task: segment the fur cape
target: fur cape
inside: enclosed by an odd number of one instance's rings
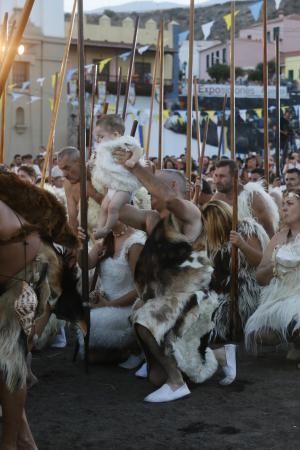
[[[67,221],[66,210],[53,194],[36,186],[22,181],[16,174],[10,173],[0,173],[0,200],[5,203],[18,214],[19,214],[29,223],[23,227],[24,233],[28,234],[34,231],[39,233],[43,241],[52,243],[54,242],[69,248],[73,248],[78,246],[78,241]]]
[[[271,331],[275,333],[284,340],[295,332],[299,332],[300,328],[300,233],[294,242],[283,245],[275,250],[273,256],[274,266],[276,269],[276,274],[272,279],[269,285],[263,288],[259,302],[259,307],[249,319],[246,325],[245,332],[245,336],[246,348],[256,350],[256,345],[263,335]]]
[[[132,318],[133,325],[140,324],[147,328],[163,350],[165,354],[172,354],[175,358],[179,368],[194,382],[201,383],[213,375],[217,368],[217,362],[212,351],[208,347],[209,335],[214,326],[212,316],[218,305],[217,295],[207,291],[213,270],[205,250],[195,250],[180,231],[176,219],[172,216],[159,222],[146,242],[136,266],[135,278],[138,294],[142,302],[142,307],[133,311]]]
[[[122,148],[132,152],[138,159],[142,156],[142,149],[137,141],[133,137],[127,136],[123,136],[117,139],[99,144],[96,149],[92,166],[91,177],[92,183],[97,190],[99,186],[104,186],[109,189],[125,191],[130,192],[134,192],[139,189],[141,185],[137,178],[124,167],[116,162],[113,158],[112,153],[115,149]]]
[[[210,287],[217,292],[219,299],[219,306],[214,316],[215,328],[213,334],[215,338],[227,339],[229,335],[229,326],[230,322],[229,317],[230,292],[231,286],[231,244],[227,241],[219,250],[214,258],[214,265],[215,269],[212,277],[212,281]],[[261,289],[256,280],[255,268],[250,267],[243,253],[238,249],[238,312],[242,329],[243,329],[249,317],[257,309]],[[264,251],[269,241],[267,234],[261,225],[249,218],[239,222],[238,231],[244,238],[258,237],[262,250]]]
[[[243,186],[244,188],[238,197],[238,215],[240,220],[251,217],[257,220],[253,215],[252,205],[253,193],[258,194],[262,197],[265,204],[265,207],[274,224],[275,229],[278,229],[280,220],[278,208],[274,200],[264,189],[261,183],[257,182],[250,182]]]

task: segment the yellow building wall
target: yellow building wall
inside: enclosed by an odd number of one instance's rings
[[[287,57],[285,60],[285,77],[289,79],[289,75],[290,71],[293,71],[293,80],[298,81],[300,81],[300,56],[297,56],[293,57]]]

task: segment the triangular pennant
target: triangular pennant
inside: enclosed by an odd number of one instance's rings
[[[263,2],[261,1],[258,2],[253,4],[249,6],[249,9],[252,14],[255,21],[257,21],[259,19]]]
[[[43,87],[43,86],[45,79],[45,77],[40,77],[42,78],[37,78],[36,82],[37,80],[37,83],[41,86],[39,87]]]
[[[140,55],[141,55],[147,51],[150,47],[150,45],[146,45],[142,47],[141,47],[137,50]]]
[[[69,69],[66,75],[66,81],[69,82],[70,82],[74,74],[78,72],[78,69],[74,68],[70,68],[72,69]]]
[[[14,102],[20,98],[23,97],[23,94],[12,92],[8,93],[12,96],[12,102]]]
[[[125,52],[125,53],[119,55],[119,58],[123,60],[124,61],[125,61],[130,57],[131,53],[130,50],[129,52]]]
[[[231,13],[230,13],[224,16],[223,17],[225,21],[228,32],[231,28]],[[239,10],[236,10],[234,13],[235,18],[239,13]]]
[[[89,74],[91,73],[94,66],[94,64],[89,64],[84,66],[88,74]]]
[[[277,11],[280,5],[281,1],[281,0],[275,0],[275,5]]]
[[[201,26],[204,37],[204,40],[206,40],[210,34],[212,26],[213,26],[214,22],[215,21],[211,21]]]
[[[30,101],[26,103],[29,104],[30,104],[35,102],[41,99],[40,98],[39,96],[30,96]]]
[[[189,31],[185,31],[178,34],[178,44],[179,46],[183,44],[182,43],[186,40],[187,40],[189,33]]]
[[[109,58],[105,59],[99,62],[99,73],[101,73],[106,65],[112,60],[112,58]]]
[[[258,109],[254,109],[254,110],[259,118],[263,117],[262,116],[262,108],[256,108]]]
[[[8,89],[14,89],[17,85],[15,82],[14,84],[10,84],[8,85]]]
[[[28,89],[28,88],[30,85],[30,81],[26,81],[22,83],[21,89],[24,90]]]

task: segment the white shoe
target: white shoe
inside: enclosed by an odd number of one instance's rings
[[[224,373],[225,376],[219,383],[224,386],[229,385],[235,380],[236,376],[236,345],[232,344],[229,344],[224,346],[226,358],[226,364],[222,369]]]
[[[135,355],[131,354],[125,362],[119,364],[119,367],[130,370],[130,369],[134,369],[140,365],[144,360],[144,357],[141,355]]]
[[[167,402],[177,400],[177,399],[185,397],[191,394],[190,390],[189,389],[186,384],[184,384],[175,390],[172,389],[168,384],[164,384],[162,387],[145,397],[144,401],[149,402],[159,403],[160,402]]]
[[[62,327],[57,334],[52,342],[51,347],[56,348],[65,348],[67,344],[64,327]]]
[[[146,361],[135,373],[135,376],[139,378],[146,379],[148,376],[148,369]]]

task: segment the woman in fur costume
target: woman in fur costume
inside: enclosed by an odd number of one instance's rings
[[[220,200],[213,200],[206,204],[202,210],[204,226],[204,230],[203,239],[207,246],[208,254],[213,259],[214,270],[210,287],[218,294],[220,303],[214,317],[215,325],[215,337],[224,340],[228,339],[229,333],[229,310],[231,279],[231,246],[235,244],[238,248],[238,306],[240,322],[243,330],[247,320],[257,307],[260,292],[260,288],[256,280],[255,271],[262,258],[262,254],[266,247],[269,241],[268,237],[262,226],[258,224],[255,220],[250,218],[239,221],[237,232],[232,231],[232,211],[230,206],[226,203]]]
[[[290,348],[287,358],[300,361],[300,340],[299,336],[300,324],[300,188],[283,194],[282,217],[284,228],[272,238],[257,271],[257,280],[263,287],[258,308],[247,322],[245,332],[246,345],[249,349],[258,342],[276,344],[287,339],[290,344]]]
[[[142,155],[142,149],[137,141],[132,136],[123,136],[125,129],[122,119],[114,115],[112,116],[104,116],[98,120],[96,130],[99,144],[96,149],[94,157],[92,172],[92,181],[95,188],[100,184],[108,189],[101,205],[96,234],[97,239],[106,236],[117,222],[119,218],[119,212],[122,206],[130,202],[132,193],[139,189],[141,185],[135,176],[131,174],[122,166],[116,163],[112,155],[113,151],[120,148],[131,154],[130,158],[126,162],[126,167],[133,167],[140,159]]]

